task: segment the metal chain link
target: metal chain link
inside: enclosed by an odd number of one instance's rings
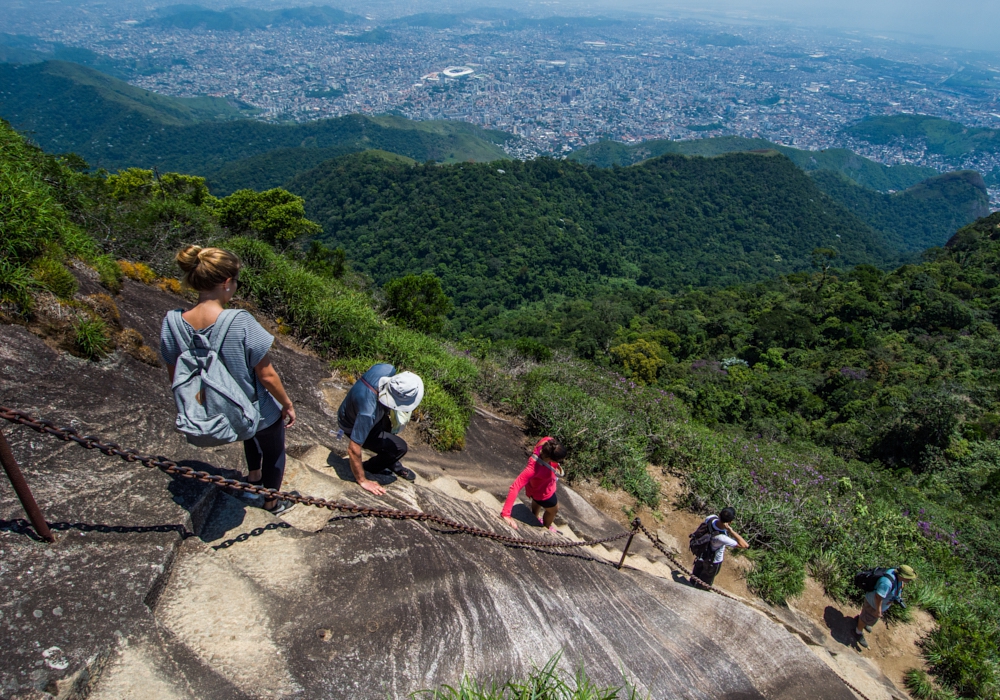
[[[666,557],[679,569],[688,576],[691,581],[704,588],[736,601],[743,602],[740,598],[733,595],[721,589],[706,583],[694,576],[692,572],[679,562],[675,555],[662,544],[657,536],[651,532],[640,522],[638,525],[639,530],[649,539],[652,545]]]
[[[109,456],[117,456],[128,462],[138,462],[149,468],[156,468],[169,474],[240,491],[262,495],[268,500],[278,498],[296,503],[368,517],[403,520],[413,520],[437,524],[458,532],[511,545],[539,551],[585,547],[608,543],[626,538],[637,530],[642,532],[651,544],[697,585],[737,602],[745,602],[740,598],[697,578],[637,518],[633,522],[633,530],[615,536],[572,542],[547,543],[500,535],[481,528],[466,525],[432,513],[366,507],[266,488],[182,466],[164,457],[155,457],[130,448],[122,448],[115,442],[102,442],[98,436],[81,436],[78,430],[69,426],[59,427],[52,421],[35,417],[25,412],[0,406],[0,418],[24,426],[67,442],[71,441],[87,449],[96,449]],[[864,700],[870,700],[862,692],[838,673],[840,680]]]
[[[51,435],[64,441],[71,441],[87,449],[96,449],[109,456],[117,456],[128,462],[138,462],[147,467],[159,469],[165,473],[223,487],[264,496],[266,500],[281,499],[295,503],[329,509],[365,517],[405,520],[414,520],[436,524],[464,534],[490,539],[506,544],[542,550],[586,547],[620,540],[629,536],[629,532],[603,538],[569,542],[542,542],[497,534],[488,530],[463,524],[436,514],[394,509],[372,508],[267,488],[182,466],[164,457],[156,457],[142,453],[134,449],[126,449],[113,442],[103,442],[96,436],[83,436],[73,427],[59,427],[51,421],[35,417],[28,413],[0,406],[0,418],[32,429],[40,433]]]

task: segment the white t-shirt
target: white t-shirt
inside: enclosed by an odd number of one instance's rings
[[[718,564],[723,561],[725,553],[726,547],[738,547],[738,542],[724,532],[713,535],[711,546],[714,553],[713,564]]]

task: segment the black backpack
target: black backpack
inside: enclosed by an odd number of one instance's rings
[[[883,577],[888,575],[891,568],[885,568],[879,567],[859,571],[855,576],[854,580],[855,586],[865,592],[871,592],[875,590],[878,580]],[[895,587],[895,576],[890,576],[893,579]]]
[[[717,518],[711,518],[701,523],[695,531],[689,535],[689,548],[698,560],[704,558],[712,552],[712,540],[716,533],[711,525],[719,519]]]

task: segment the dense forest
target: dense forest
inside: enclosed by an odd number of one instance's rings
[[[310,215],[324,227],[323,240],[333,247],[344,247],[355,266],[381,282],[403,274],[432,271],[455,302],[456,329],[464,330],[503,311],[556,294],[572,298],[592,296],[598,288],[640,285],[677,291],[690,286],[725,285],[812,267],[811,251],[818,247],[835,248],[839,264],[887,264],[899,260],[899,250],[916,246],[903,238],[910,235],[941,244],[956,227],[974,218],[972,211],[959,216],[940,198],[880,194],[868,190],[848,191],[882,231],[876,231],[818,188],[816,182],[781,155],[734,153],[710,159],[668,155],[626,168],[603,169],[567,161],[502,162],[489,165],[411,166],[369,153],[334,159],[291,181],[287,187],[306,198]],[[955,187],[965,196],[981,194],[975,185],[959,178]]]
[[[958,171],[931,177],[901,192],[887,194],[874,191],[857,185],[838,173],[828,170],[817,170],[810,175],[819,188],[882,234],[889,244],[902,251],[918,252],[931,247],[941,246],[959,228],[990,213],[989,198],[982,176],[974,171]]]
[[[156,168],[211,176],[224,165],[273,150],[293,148],[363,150],[369,148],[386,150],[420,161],[488,161],[506,157],[502,147],[510,135],[461,122],[441,121],[419,122],[391,116],[370,117],[358,115],[312,121],[304,124],[275,125],[248,119],[236,119],[241,111],[222,98],[173,98],[142,90],[92,69],[72,63],[53,61],[26,65],[0,64],[0,116],[26,132],[42,147],[53,152],[76,152],[94,166],[113,171],[128,167]]]

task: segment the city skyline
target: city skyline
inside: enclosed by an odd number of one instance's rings
[[[960,162],[949,161],[913,143],[875,145],[849,138],[842,130],[869,115],[917,113],[947,118],[971,126],[1000,128],[1000,62],[957,51],[785,26],[731,25],[683,19],[646,18],[534,20],[488,12],[376,22],[360,17],[325,26],[284,25],[240,31],[185,28],[155,18],[172,12],[153,9],[140,15],[93,12],[91,21],[71,23],[40,21],[23,28],[41,39],[87,49],[118,65],[132,84],[171,96],[222,96],[248,108],[248,114],[267,121],[305,121],[354,113],[393,113],[415,119],[456,119],[515,134],[507,149],[511,156],[559,155],[605,138],[631,143],[654,139],[685,139],[724,135],[765,138],[779,144],[814,150],[841,146],[888,165],[907,163],[949,170],[967,166],[988,175],[1000,166],[995,154],[974,154]],[[1000,204],[1000,190],[993,187],[990,199]]]

